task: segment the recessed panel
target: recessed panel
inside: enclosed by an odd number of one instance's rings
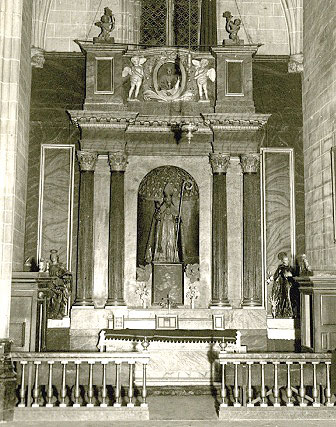
[[[322,295],[321,298],[321,321],[322,325],[336,325],[336,318],[335,314],[336,310],[336,295]]]
[[[243,95],[243,72],[242,61],[228,61],[226,62],[227,66],[226,68],[227,72],[227,77],[226,81],[227,85],[227,89],[226,91],[228,95]]]
[[[96,58],[96,92],[109,93],[113,93],[113,58],[102,59],[100,58]]]

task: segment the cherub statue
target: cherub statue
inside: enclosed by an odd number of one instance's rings
[[[239,19],[231,20],[232,16],[231,12],[227,11],[223,13],[223,17],[227,18],[226,19],[226,30],[229,34],[229,39],[233,41],[234,43],[239,44],[240,38],[239,40],[238,31],[240,30],[241,20]]]
[[[95,25],[101,29],[101,33],[99,34],[98,39],[102,39],[101,40],[106,42],[110,41],[110,34],[114,28],[115,26],[115,18],[112,12],[112,10],[107,7],[104,8],[104,13],[101,17],[100,21],[96,22]]]
[[[200,61],[196,60],[192,60],[192,62],[196,69],[194,78],[196,81],[198,87],[199,93],[199,100],[202,101],[203,99],[203,92],[204,94],[205,100],[208,100],[207,84],[207,80],[208,78],[213,82],[214,82],[216,77],[216,73],[214,68],[208,68],[209,61],[204,58]]]
[[[144,75],[143,65],[146,61],[146,58],[137,56],[131,57],[132,67],[125,67],[122,72],[122,77],[126,77],[130,74],[130,79],[131,85],[128,96],[128,100],[130,100],[134,91],[134,99],[137,99]]]

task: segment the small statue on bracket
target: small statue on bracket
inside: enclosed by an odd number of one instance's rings
[[[110,36],[110,34],[113,30],[115,27],[115,18],[112,12],[112,10],[107,7],[104,8],[104,13],[101,17],[100,21],[96,22],[95,25],[101,29],[101,32],[98,37],[93,37],[93,42],[103,42],[114,43],[114,38]]]
[[[226,18],[226,30],[229,34],[229,38],[230,40],[229,44],[235,44],[239,45],[245,43],[239,38],[238,33],[240,29],[241,21],[241,19],[237,18],[233,20],[233,17],[230,11],[227,11],[223,13],[223,17]],[[223,40],[223,44],[227,44],[228,42],[227,40]]]
[[[307,259],[306,254],[302,254],[299,261],[299,270],[298,272],[300,276],[312,276],[313,274],[312,268],[311,267]]]
[[[138,100],[139,91],[144,77],[144,73],[143,66],[147,59],[143,57],[135,56],[131,58],[132,67],[125,67],[122,72],[122,77],[126,77],[130,74],[130,79],[131,85],[128,96],[128,100],[131,100],[132,95],[134,91],[134,100]]]
[[[209,61],[204,58],[200,61],[196,60],[191,60],[196,69],[194,78],[197,84],[199,93],[199,101],[208,101],[207,81],[208,77],[213,83],[216,78],[216,72],[214,68],[208,68]],[[205,99],[203,99],[203,92],[204,96]]]

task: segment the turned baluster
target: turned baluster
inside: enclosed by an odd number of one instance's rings
[[[35,367],[35,379],[33,393],[33,402],[32,407],[39,407],[38,399],[39,397],[39,387],[38,382],[39,370],[39,366],[41,363],[41,361],[34,361]]]
[[[227,363],[228,362],[221,362],[222,368],[222,373],[221,390],[221,395],[222,401],[220,406],[222,407],[226,407],[228,406],[226,402],[227,393],[225,381],[225,367]]]
[[[301,401],[300,404],[301,407],[306,407],[307,405],[307,403],[305,401],[305,396],[304,377],[304,364],[305,366],[306,362],[299,362],[300,366],[300,384],[299,393]]]
[[[48,361],[49,368],[48,383],[47,398],[47,402],[46,407],[53,407],[52,399],[53,395],[52,380],[53,371],[53,367],[54,361]]]
[[[274,368],[274,388],[273,390],[274,402],[273,406],[276,407],[280,407],[279,396],[278,377],[278,366],[280,362],[275,361],[273,362]]]
[[[287,387],[286,391],[287,397],[287,401],[286,406],[289,407],[293,407],[294,405],[292,401],[291,402],[292,396],[291,381],[290,368],[290,364],[291,366],[293,362],[288,361],[286,362],[287,366]]]
[[[252,401],[253,397],[252,382],[252,368],[253,362],[247,362],[248,370],[248,400],[247,407],[254,407],[254,405]]]
[[[235,401],[234,403],[234,407],[241,407],[241,405],[239,401],[239,394],[238,375],[238,364],[239,366],[240,362],[233,362],[234,364],[234,397]]]
[[[132,402],[133,398],[133,391],[134,393],[133,384],[133,378],[134,366],[134,362],[132,361],[133,362],[128,362],[129,366],[129,388],[128,392],[129,402],[127,403],[127,407],[134,407],[134,403]]]
[[[326,366],[326,386],[325,397],[326,399],[325,406],[329,407],[333,407],[334,405],[331,401],[331,396],[330,377],[330,368],[331,362],[325,362]]]
[[[22,361],[20,362],[21,366],[21,378],[20,397],[20,402],[18,405],[18,407],[25,407],[25,367],[27,365],[27,361]]]
[[[116,401],[113,406],[116,407],[121,407],[121,391],[120,376],[121,366],[121,362],[116,362],[116,388],[115,393]]]
[[[318,401],[318,397],[317,378],[317,373],[316,368],[318,363],[319,365],[319,362],[312,362],[313,366],[313,388],[312,395],[314,400],[313,405],[313,407],[320,407],[320,403]]]
[[[103,368],[102,385],[102,401],[100,405],[100,407],[107,407],[106,399],[107,395],[106,378],[106,366],[108,363],[108,361],[102,360],[101,363]]]
[[[76,369],[75,388],[75,394],[74,392],[75,401],[73,405],[73,407],[79,407],[81,406],[79,401],[80,395],[80,383],[79,385],[80,377],[80,367],[81,361],[77,360],[75,362]]]
[[[62,385],[60,394],[61,398],[60,407],[66,407],[67,405],[65,402],[66,394],[67,396],[66,385],[66,366],[68,362],[66,361],[61,361],[62,369]]]
[[[146,371],[147,365],[145,362],[143,365],[143,376],[142,393],[142,400],[141,407],[148,407],[148,405],[146,401],[147,396],[146,379]]]
[[[95,361],[90,361],[90,360],[88,361],[89,367],[89,375],[88,394],[88,402],[86,406],[88,407],[92,407],[95,405],[92,403],[93,395],[93,366],[95,363]]]
[[[267,407],[266,397],[265,378],[265,373],[264,369],[267,362],[263,361],[260,362],[261,368],[261,402],[260,407]]]

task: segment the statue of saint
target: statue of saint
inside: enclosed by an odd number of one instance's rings
[[[273,277],[274,282],[273,284],[271,297],[274,302],[275,310],[275,314],[274,312],[276,318],[293,318],[293,309],[291,299],[291,288],[294,283],[293,278],[294,269],[290,265],[288,256],[286,252],[281,252],[278,254],[278,258],[281,262],[278,267]]]
[[[163,194],[163,199],[162,203],[156,202],[156,206],[153,218],[148,242],[146,250],[146,262],[156,261],[163,262],[181,262],[180,252],[179,250],[181,246],[181,221],[178,208],[175,205],[173,199],[173,187],[171,184],[167,184],[164,189]]]

